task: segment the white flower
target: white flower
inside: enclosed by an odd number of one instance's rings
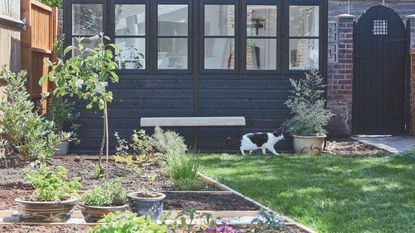
[[[85,82],[81,79],[78,79],[75,84],[76,87],[81,88],[82,88],[82,86],[84,83]]]
[[[98,82],[94,85],[96,85],[96,89],[97,91],[101,91],[105,89],[105,87],[109,86],[108,85],[108,82]]]

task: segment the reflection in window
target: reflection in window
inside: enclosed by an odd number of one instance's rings
[[[115,34],[119,36],[137,35],[145,35],[145,5],[115,5]]]
[[[187,4],[174,5],[170,4],[168,5],[158,5],[158,64],[157,62],[158,69],[165,69],[188,70],[188,16],[189,14]]]
[[[319,39],[291,39],[290,42],[289,56],[290,64],[290,70],[303,70],[313,68],[319,69]]]
[[[84,38],[82,38],[82,41],[80,45],[79,41],[80,37],[73,37],[72,40],[72,45],[76,47],[76,48],[80,48],[81,45],[84,48],[90,48],[90,49],[98,47],[99,42],[100,44],[100,39],[92,40],[88,38],[90,37]],[[72,51],[72,55],[75,56],[80,55],[79,50],[77,49],[73,50]],[[83,55],[86,55],[84,51]]]
[[[292,70],[319,69],[319,6],[290,6],[289,17],[290,17],[289,30],[290,34],[289,49],[289,68]]]
[[[246,70],[277,70],[277,5],[247,5],[247,27]]]
[[[119,49],[119,54],[117,54],[116,59],[120,69],[145,69],[145,50],[146,44],[145,38],[116,38],[115,41]]]
[[[100,4],[72,4],[72,36],[90,36],[97,35],[101,32],[103,32],[103,6]]]
[[[204,65],[205,69],[234,69],[234,65],[235,59],[234,54],[235,49],[234,38],[206,38],[204,47],[205,51],[204,58]]]
[[[145,4],[117,4],[115,7],[115,42],[119,48],[119,52],[116,56],[116,60],[120,69],[145,69],[146,47],[146,30],[145,26],[146,20]]]
[[[234,5],[205,5],[205,36],[233,36],[234,34],[235,16],[235,12]]]
[[[247,59],[246,64],[248,70],[276,70],[276,63],[277,59],[276,55],[277,47],[277,43],[276,39],[248,39],[247,46]]]
[[[204,31],[204,69],[216,69],[231,70],[235,69],[235,5],[205,5],[204,12],[205,24]]]
[[[277,36],[277,6],[267,5],[247,5],[247,36]]]
[[[290,36],[310,36],[319,37],[319,6],[290,6],[290,26],[289,28],[290,32]]]

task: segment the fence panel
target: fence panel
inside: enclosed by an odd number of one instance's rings
[[[55,43],[57,36],[57,8],[53,8],[34,0],[29,0],[25,1],[22,1],[22,16],[27,19],[26,31],[22,33],[22,65],[28,72],[28,87],[32,100],[36,101],[40,100],[41,94],[42,93],[48,94],[50,87],[49,83],[45,83],[42,87],[38,83],[40,78],[48,73],[48,68],[44,60],[47,59],[52,59],[53,44]],[[47,112],[47,102],[46,101],[42,102],[42,110]]]

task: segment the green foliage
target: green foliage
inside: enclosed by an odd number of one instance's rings
[[[56,7],[62,9],[63,7],[63,0],[41,0],[41,2],[51,7]]]
[[[173,131],[165,131],[160,128],[161,127],[156,127],[154,133],[151,138],[150,140],[150,144],[167,157],[171,154],[182,154],[186,153],[187,148],[184,141],[184,138],[175,132]]]
[[[24,180],[28,182],[32,183],[35,188],[35,192],[31,199],[37,201],[61,201],[70,199],[73,196],[77,194],[74,192],[80,188],[80,178],[75,178],[70,181],[67,181],[68,175],[68,170],[65,168],[60,166],[55,169],[57,170],[51,170],[46,164],[41,164],[39,170],[24,170],[25,175]]]
[[[16,74],[6,69],[6,65],[0,68],[0,76],[6,84],[5,91],[5,97],[0,103],[0,112],[4,113],[0,121],[0,130],[4,138],[6,145],[11,148],[10,150],[19,153],[24,159],[33,160],[45,160],[54,154],[56,145],[68,139],[69,133],[55,132],[55,124],[41,116],[35,111],[33,102],[29,100],[29,94],[26,89],[25,79],[27,73],[23,72]]]
[[[205,183],[199,179],[195,178],[182,178],[180,179],[174,179],[173,182],[173,186],[176,191],[199,191],[204,189],[205,187]]]
[[[112,213],[105,215],[105,217],[98,222],[102,224],[89,229],[88,232],[91,233],[136,233],[140,232],[145,233],[163,233],[167,232],[167,226],[164,224],[157,224],[149,217],[144,216],[138,217],[133,213]]]
[[[51,121],[55,123],[55,132],[59,132],[63,131],[65,126],[69,124],[70,125],[69,129],[72,131],[70,132],[71,136],[70,141],[75,142],[77,145],[79,142],[76,131],[77,131],[81,125],[73,123],[78,119],[80,114],[76,111],[74,102],[62,97],[52,96],[49,107],[49,111],[46,115],[46,118]]]
[[[183,154],[171,154],[167,159],[167,171],[169,175],[173,180],[186,179],[197,179],[199,171],[200,173],[201,171],[201,165],[197,162],[193,160],[192,159],[189,155]]]
[[[49,65],[52,66],[51,72],[40,80],[41,84],[48,79],[55,83],[56,87],[53,92],[55,96],[65,96],[76,97],[88,101],[87,108],[92,109],[96,104],[100,109],[104,109],[105,103],[113,102],[112,92],[106,90],[109,80],[113,83],[118,82],[118,77],[114,71],[117,67],[117,63],[113,60],[114,56],[113,49],[118,50],[114,44],[105,44],[103,40],[109,40],[109,38],[101,34],[90,38],[76,38],[77,47],[69,46],[63,50],[65,56],[73,52],[73,56],[65,60],[60,58],[53,64],[49,61]],[[83,45],[83,40],[95,41],[99,41],[98,45],[93,48],[88,48]]]
[[[305,74],[305,78],[301,79],[297,81],[292,79],[290,80],[293,88],[292,92],[293,94],[285,103],[293,115],[291,118],[284,122],[281,128],[285,131],[293,135],[311,136],[320,135],[325,135],[326,131],[325,127],[327,126],[328,122],[333,115],[332,111],[325,107],[326,101],[323,95],[326,87],[323,77],[315,70],[311,70]]]
[[[121,161],[123,157],[127,161],[131,161],[131,163],[139,164],[146,163],[147,165],[156,163],[160,159],[160,155],[154,147],[150,143],[151,137],[147,135],[144,130],[134,130],[130,141],[123,139],[119,136],[117,131],[115,134],[118,144],[116,148],[116,157]]]
[[[127,197],[127,192],[122,186],[121,182],[118,180],[112,182],[106,183],[101,186],[95,186],[91,189],[86,192],[82,197],[82,204],[89,206],[121,206],[126,204],[128,200]]]

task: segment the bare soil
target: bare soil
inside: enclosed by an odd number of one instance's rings
[[[87,226],[71,225],[67,224],[57,225],[39,226],[35,226],[16,224],[9,224],[5,225],[0,225],[0,232],[17,233],[76,233],[86,233],[87,231]]]
[[[384,154],[388,152],[373,146],[365,144],[350,138],[329,138],[327,141],[325,151],[326,152],[339,155],[365,155]]]
[[[201,211],[216,211],[231,210],[252,211],[259,210],[258,206],[253,203],[246,200],[234,194],[229,194],[203,193],[190,193],[170,192],[166,192],[166,198],[164,202],[164,209],[169,210],[178,210],[189,209],[194,208]]]

